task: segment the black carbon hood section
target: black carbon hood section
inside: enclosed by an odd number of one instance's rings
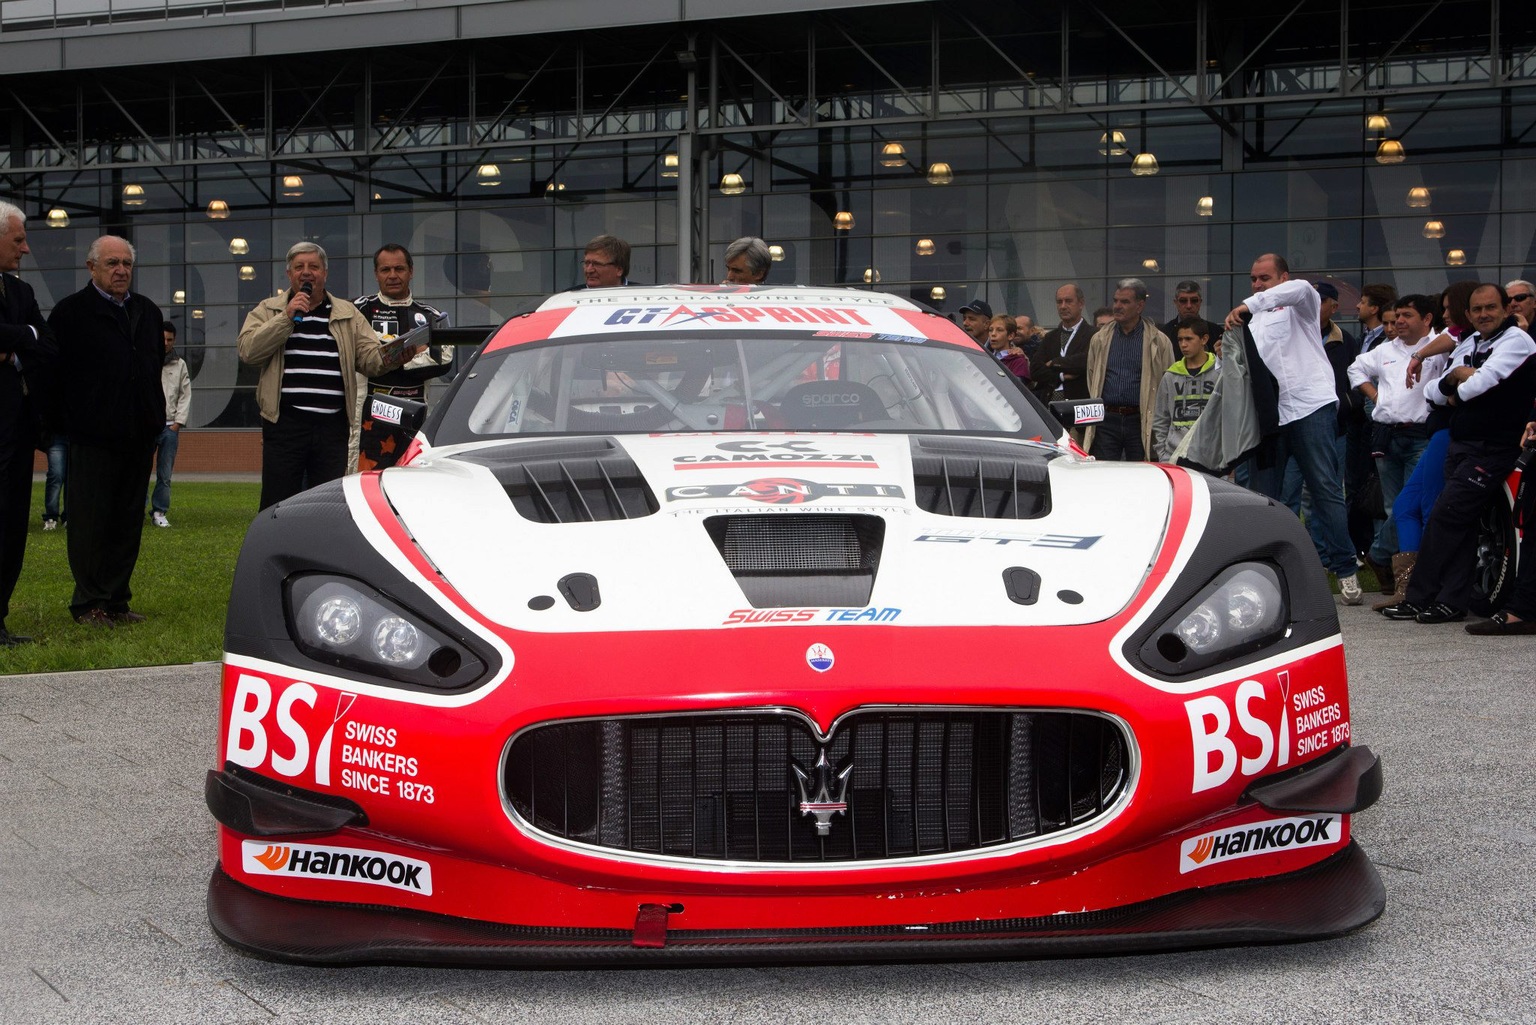
[[[478,637],[465,632],[458,622],[442,614],[438,603],[396,569],[362,538],[354,524],[340,481],[332,481],[259,512],[249,528],[236,566],[226,623],[224,646],[229,653],[271,660],[296,667],[313,666],[317,671],[361,682],[384,683],[401,689],[441,694],[443,689],[382,680],[379,676],[309,658],[294,642],[286,621],[284,590],[286,581],[295,574],[325,573],[357,580],[409,610],[480,658],[488,676],[500,671],[501,657]]]
[[[454,458],[489,468],[521,516],[536,523],[594,522],[630,519],[652,515],[660,508],[654,494],[632,460],[613,438],[575,438],[546,440],[469,451]]]
[[[1174,681],[1212,671],[1212,667],[1175,675],[1151,666],[1141,655],[1142,646],[1165,626],[1165,622],[1231,564],[1247,561],[1266,562],[1279,571],[1288,609],[1290,634],[1237,658],[1245,662],[1296,649],[1339,633],[1337,610],[1313,542],[1298,517],[1285,506],[1223,479],[1202,477],[1210,493],[1211,509],[1207,526],[1187,566],[1180,573],[1173,587],[1137,632],[1126,642],[1123,652],[1129,662],[1152,677]]]
[[[940,515],[996,519],[1035,519],[1049,514],[1051,506],[1048,466],[1052,453],[988,439],[917,436],[910,439],[916,503],[923,511]]]
[[[885,523],[881,517],[867,515],[799,513],[767,516],[759,514],[714,516],[705,521],[705,528],[753,608],[771,608],[811,606],[852,607],[868,605],[883,546]]]

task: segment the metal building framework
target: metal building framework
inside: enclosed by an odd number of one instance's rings
[[[595,152],[622,157],[622,175],[605,190],[655,189],[660,161],[677,154],[679,266],[696,275],[708,235],[706,196],[725,161],[763,161],[814,182],[831,180],[825,166],[799,166],[768,145],[788,132],[824,139],[828,129],[923,132],[969,121],[986,133],[992,121],[1075,116],[1105,127],[1124,115],[1203,117],[1222,131],[1224,168],[1236,170],[1269,160],[1311,113],[1411,110],[1392,134],[1411,140],[1415,119],[1457,93],[1502,91],[1504,147],[1530,146],[1535,125],[1514,98],[1536,94],[1536,30],[1502,0],[1441,0],[1404,6],[1358,0],[1289,0],[1268,10],[1240,10],[1208,0],[1190,5],[1099,1],[1010,6],[961,0],[651,27],[337,52],[323,64],[300,55],[274,60],[236,59],[9,77],[0,90],[10,144],[0,152],[0,189],[39,214],[57,205],[116,224],[128,222],[121,185],[138,180],[165,184],[189,214],[203,210],[210,181],[245,180],[254,207],[276,204],[286,175],[312,173],[334,177],[357,210],[394,198],[452,202],[487,164],[531,161],[530,189],[554,188],[567,164]],[[80,204],[75,184],[101,182],[96,205]],[[1269,130],[1270,113],[1281,111],[1285,127]],[[1030,156],[1009,150],[1027,170]],[[912,174],[926,169],[909,156]]]

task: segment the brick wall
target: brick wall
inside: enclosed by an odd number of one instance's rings
[[[175,469],[177,473],[259,473],[261,468],[261,435],[259,430],[187,430],[182,433],[178,449]],[[46,471],[46,455],[38,452],[34,462],[34,471],[40,473]]]

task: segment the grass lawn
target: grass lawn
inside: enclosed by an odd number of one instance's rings
[[[259,483],[175,481],[169,528],[156,528],[146,520],[139,559],[132,580],[132,609],[149,617],[144,623],[107,630],[76,625],[67,609],[74,589],[66,558],[66,528],[44,533],[41,525],[42,483],[35,484],[25,562],[5,625],[14,633],[33,636],[35,643],[0,649],[0,674],[46,672],[179,664],[220,659],[226,610],[236,560],[246,531],[258,508]]]

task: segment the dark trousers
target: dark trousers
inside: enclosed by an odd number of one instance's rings
[[[29,433],[14,427],[7,438],[0,438],[0,628],[9,612],[9,601],[20,574],[26,546],[32,482],[33,446],[20,435]],[[25,415],[30,416],[30,410],[23,410]]]
[[[71,441],[68,454],[70,519],[67,540],[68,561],[75,585],[70,614],[77,616],[94,608],[112,612],[128,611],[131,595],[130,580],[139,554],[148,484],[147,467],[153,447],[153,438],[127,448],[99,446]]]
[[[261,509],[265,509],[304,490],[341,477],[347,471],[349,422],[344,413],[320,414],[284,409],[276,423],[262,421],[263,443]]]
[[[1440,602],[1464,611],[1469,605],[1475,574],[1476,538],[1480,516],[1513,468],[1520,451],[1516,445],[1450,441],[1445,460],[1445,484],[1426,523],[1418,558],[1408,585],[1407,601],[1422,606]]]
[[[1107,461],[1142,461],[1147,459],[1142,441],[1141,418],[1139,414],[1121,414],[1106,410],[1104,419],[1096,428],[1091,454],[1097,459]]]

